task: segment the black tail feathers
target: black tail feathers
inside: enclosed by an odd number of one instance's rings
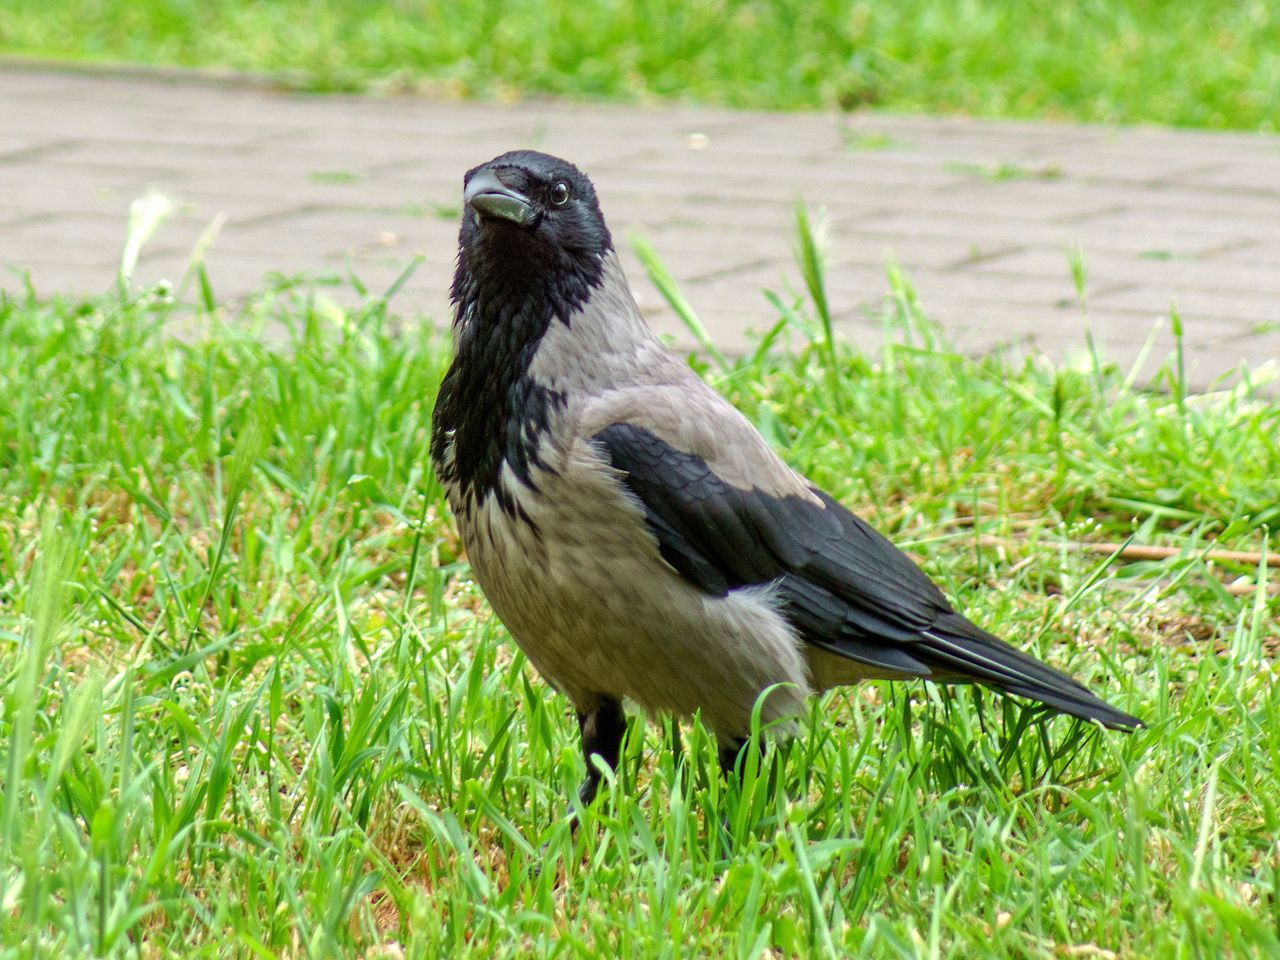
[[[976,681],[1004,693],[1036,700],[1064,713],[1086,720],[1097,721],[1110,728],[1131,731],[1144,725],[1140,719],[1107,704],[1078,682],[982,630],[958,614],[949,612],[924,632],[919,647],[913,645],[912,652],[941,675],[952,679]]]

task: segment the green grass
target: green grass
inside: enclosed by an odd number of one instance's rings
[[[20,297],[0,299],[0,945],[3,956],[414,957],[946,957],[1276,957],[1280,924],[1280,683],[1276,683],[1279,602],[1265,564],[1206,562],[1208,544],[1264,552],[1279,517],[1280,405],[1243,387],[1209,396],[1135,390],[1115,368],[1055,369],[957,357],[922,316],[900,277],[885,328],[905,340],[878,361],[826,341],[819,250],[802,246],[805,298],[775,297],[785,318],[756,355],[719,359],[707,373],[794,463],[912,550],[973,618],[1076,674],[1151,726],[1131,736],[1100,732],[971,690],[873,683],[816,702],[803,736],[726,790],[704,731],[633,725],[621,768],[575,838],[562,810],[583,771],[570,707],[527,669],[471,580],[425,452],[431,402],[447,358],[442,338],[415,324],[396,336],[382,297],[348,313],[282,282],[234,316],[152,291],[79,302]],[[1178,550],[1163,562],[1113,562],[1070,545],[1129,538]]]
[[[763,108],[876,107],[900,110],[1275,130],[1280,110],[1280,7],[1266,0],[1213,4],[1195,0],[1099,0],[1083,3],[1025,0],[917,0],[862,2],[839,0],[540,0],[458,3],[441,0],[206,0],[0,0],[0,52],[78,60],[216,66],[283,76],[292,84],[314,90],[419,89],[450,95],[494,97],[539,93],[634,100],[661,98]]]

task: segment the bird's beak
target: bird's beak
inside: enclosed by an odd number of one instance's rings
[[[529,223],[534,219],[533,205],[528,198],[505,185],[491,169],[481,169],[474,173],[464,189],[464,203],[479,216],[503,218],[522,226]]]

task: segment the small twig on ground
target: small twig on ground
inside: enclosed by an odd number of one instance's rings
[[[1108,542],[1070,541],[1062,545],[1069,551],[1110,555],[1115,554],[1119,559],[1145,561],[1158,561],[1184,556],[1186,550],[1176,547]],[[1209,549],[1193,554],[1202,560],[1241,564],[1257,567],[1263,563],[1264,555],[1259,551],[1242,551],[1219,549]],[[1258,588],[1258,584],[1246,582],[1223,583],[1224,589],[1233,596],[1252,595]],[[1013,546],[1013,542],[1003,538],[984,534],[978,538],[980,546],[1003,548]],[[1280,583],[1270,583],[1266,585],[1267,594],[1280,595]]]
[[[1114,542],[1070,541],[1062,545],[1069,551],[1109,555],[1115,553],[1120,559],[1156,561],[1184,556],[1184,548],[1166,546],[1135,544],[1124,545]],[[1210,549],[1194,554],[1203,560],[1225,562],[1259,566],[1263,560],[1263,554],[1258,551],[1240,551],[1220,549]],[[1005,547],[1013,545],[1008,539],[984,534],[979,537],[980,546]]]
[[[1182,548],[1152,545],[1132,544],[1124,546],[1118,543],[1072,542],[1066,545],[1069,550],[1092,553],[1109,554],[1117,552],[1122,559],[1158,561],[1180,556],[1185,552]],[[1220,549],[1212,549],[1196,554],[1200,559],[1205,560],[1246,564],[1257,567],[1263,560],[1263,553],[1255,551],[1240,551]]]

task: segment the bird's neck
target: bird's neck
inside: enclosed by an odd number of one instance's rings
[[[667,353],[641,316],[616,253],[611,250],[602,259],[601,280],[591,294],[562,324],[552,324],[539,340],[528,367],[529,373],[538,384],[561,393],[598,394],[607,390],[631,385],[666,363]]]
[[[516,506],[501,481],[505,464],[520,479],[528,484],[531,470],[539,465],[538,450],[541,436],[563,403],[563,397],[533,381],[527,370],[538,342],[552,319],[550,306],[534,297],[521,302],[481,296],[473,281],[456,281],[455,357],[441,385],[433,418],[431,454],[443,482],[467,500],[481,501],[495,493],[507,512],[514,513]]]
[[[482,500],[492,493],[510,514],[517,509],[502,481],[504,468],[528,486],[534,469],[553,469],[542,457],[547,436],[571,396],[596,393],[633,380],[657,355],[665,352],[640,316],[615,252],[610,248],[598,262],[599,271],[577,296],[562,298],[553,285],[520,284],[483,273],[483,264],[460,262],[455,284],[454,360],[443,381],[433,417],[432,456],[443,481],[466,499]]]

